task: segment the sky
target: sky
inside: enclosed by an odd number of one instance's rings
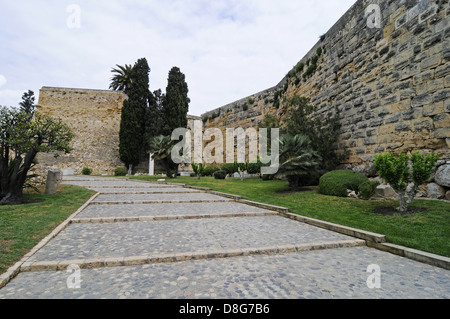
[[[172,67],[177,66],[185,74],[191,100],[189,114],[197,116],[237,100],[275,86],[287,73],[319,40],[357,0],[213,0],[98,0],[92,1],[32,0],[0,0],[0,105],[17,106],[24,92],[31,90],[35,92],[37,104],[40,89],[44,86],[108,90],[112,75],[111,69],[118,65],[133,64],[140,58],[146,58],[151,69],[150,78],[150,91],[160,89],[165,92],[168,74]]]

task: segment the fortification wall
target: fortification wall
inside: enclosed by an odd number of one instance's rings
[[[450,96],[450,10],[448,1],[417,0],[403,1],[372,1],[358,0],[347,12],[321,39],[300,62],[305,65],[303,71],[293,69],[279,84],[274,87],[206,113],[202,115],[205,128],[217,127],[223,130],[233,127],[257,127],[266,114],[277,114],[284,121],[288,109],[284,101],[295,95],[309,97],[314,105],[318,106],[321,113],[332,110],[336,107],[340,110],[342,127],[339,138],[339,150],[347,149],[350,155],[345,166],[370,173],[375,154],[385,152],[405,152],[422,151],[439,153],[442,159],[450,160]],[[307,61],[311,66],[319,50],[323,51],[316,63],[316,69],[308,76],[304,76],[308,67]],[[366,11],[372,3],[378,11]],[[373,26],[379,20],[379,26]]]
[[[122,166],[119,156],[119,134],[122,104],[127,97],[123,92],[95,90],[63,88],[43,87],[40,91],[37,112],[59,118],[71,127],[75,135],[71,145],[74,149],[69,155],[61,154],[56,160],[52,155],[39,153],[37,158],[39,163],[37,170],[44,178],[48,169],[73,169],[75,174],[81,174],[83,167],[89,167],[95,175],[112,174],[115,168]]]

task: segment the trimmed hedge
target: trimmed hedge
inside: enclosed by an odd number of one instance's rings
[[[202,174],[204,176],[214,176],[214,173],[222,169],[218,168],[220,167],[214,166],[208,166],[204,168]]]
[[[218,171],[214,173],[214,175],[215,179],[219,179],[223,180],[226,179],[227,174],[228,173],[222,170],[220,171]]]
[[[82,175],[86,175],[84,176],[90,175],[92,174],[92,170],[90,168],[86,167],[82,169]]]
[[[333,196],[343,197],[347,197],[348,193],[347,192],[348,189],[357,192],[359,191],[359,186],[369,180],[365,175],[349,170],[337,170],[324,174],[320,179],[319,186],[321,194]]]
[[[127,173],[127,169],[122,167],[119,167],[115,169],[114,175],[117,176],[126,176],[128,172]]]
[[[358,193],[362,198],[367,200],[374,196],[376,189],[380,184],[378,181],[367,181],[359,185]]]

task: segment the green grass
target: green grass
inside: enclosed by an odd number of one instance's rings
[[[385,216],[374,212],[375,208],[392,207],[398,207],[398,202],[394,200],[372,200],[368,201],[355,199],[327,196],[317,193],[317,188],[308,188],[296,193],[287,191],[287,182],[281,181],[263,181],[257,178],[248,178],[241,182],[239,178],[233,178],[225,180],[216,180],[210,177],[203,177],[199,180],[192,177],[180,177],[173,180],[165,180],[169,182],[180,183],[209,188],[218,191],[241,196],[245,199],[289,208],[292,213],[359,229],[386,235],[388,242],[444,256],[450,257],[450,203],[440,201],[420,200],[414,200],[412,207],[426,209],[425,212],[406,215],[401,215]],[[132,179],[155,181],[162,177],[139,176]]]
[[[53,195],[35,194],[25,195],[25,198],[30,201],[39,201],[31,204],[12,206],[0,206],[0,274],[5,271],[12,265],[19,260],[44,238],[55,228],[65,220],[87,201],[95,192],[82,188],[62,185],[59,189],[57,194]]]

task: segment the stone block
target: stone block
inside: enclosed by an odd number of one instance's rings
[[[447,164],[439,167],[435,175],[435,181],[438,185],[446,187],[450,187],[450,165],[448,164]]]
[[[450,89],[444,89],[439,91],[434,94],[433,95],[433,99],[434,103],[442,101],[445,101],[450,98]]]
[[[441,186],[435,183],[429,183],[426,188],[427,196],[428,198],[437,199],[441,199],[445,197],[445,189]]]
[[[445,113],[437,115],[433,118],[434,122],[434,127],[437,128],[446,128],[450,127],[450,116],[448,113]]]
[[[433,98],[431,95],[427,94],[422,94],[412,99],[412,105],[413,107],[417,107],[430,104],[433,102]]]
[[[437,115],[443,113],[444,113],[444,106],[443,102],[437,102],[439,103],[435,103],[428,105],[423,106],[423,116],[425,117]]]
[[[423,60],[421,64],[421,69],[423,70],[434,67],[440,64],[441,62],[441,56],[439,55],[434,55],[430,57]]]
[[[47,179],[46,183],[45,194],[56,194],[57,192],[58,187],[62,180],[62,171],[52,170],[48,172]]]
[[[380,185],[376,188],[375,193],[375,194],[384,198],[392,199],[393,198],[397,198],[397,194],[390,185]]]

